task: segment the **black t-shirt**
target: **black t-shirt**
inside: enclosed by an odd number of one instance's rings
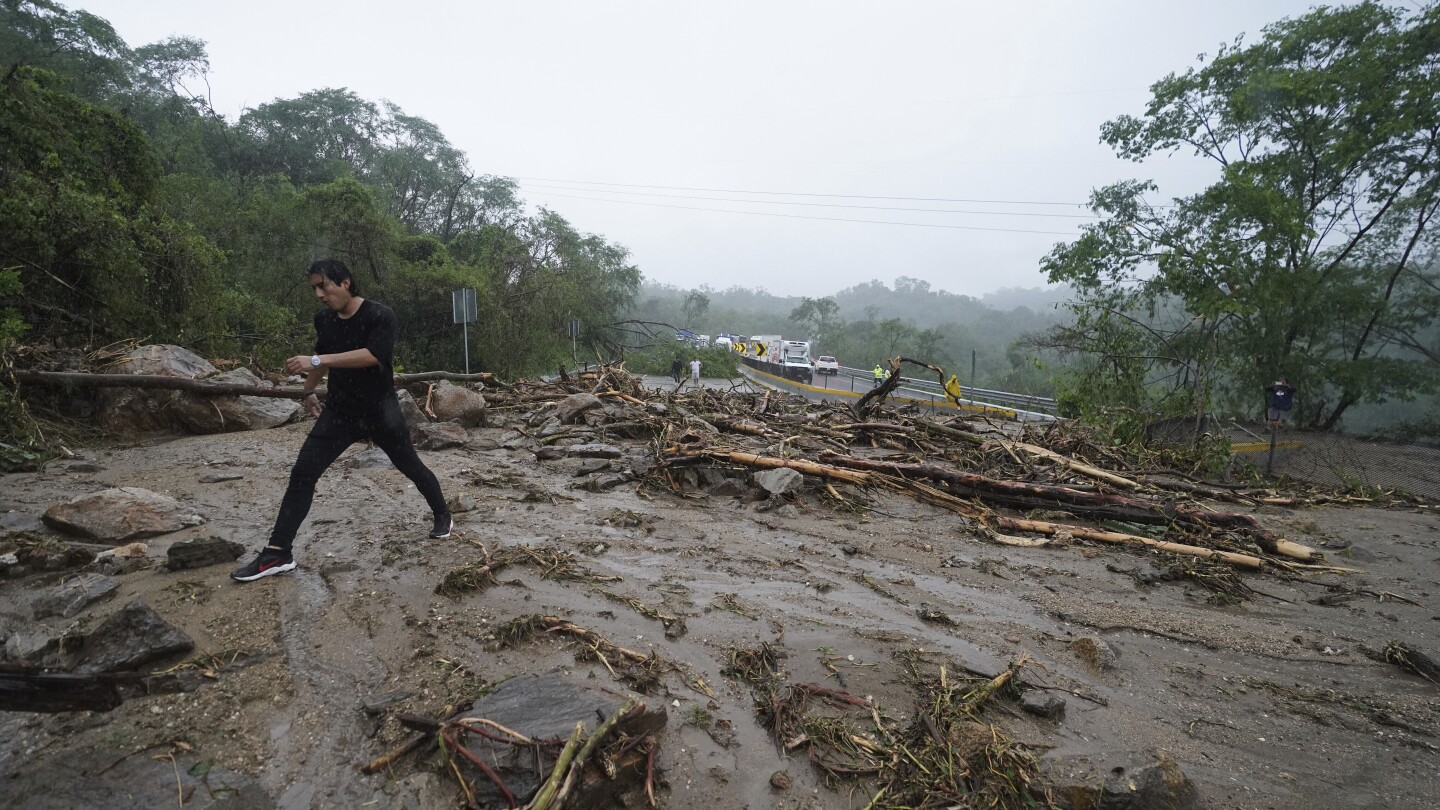
[[[376,413],[386,397],[395,397],[393,378],[393,352],[398,323],[395,313],[388,306],[366,299],[354,315],[347,319],[341,318],[335,311],[327,309],[315,313],[314,324],[317,335],[315,354],[334,354],[366,348],[380,361],[377,366],[356,369],[330,368],[328,374],[326,408],[343,415],[366,415]]]

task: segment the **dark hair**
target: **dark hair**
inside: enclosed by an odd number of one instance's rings
[[[321,275],[339,287],[347,280],[350,282],[348,290],[351,295],[358,295],[358,283],[349,268],[341,261],[337,259],[321,259],[313,262],[308,266],[307,275]]]

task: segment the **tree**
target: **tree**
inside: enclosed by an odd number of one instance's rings
[[[803,297],[800,305],[790,312],[789,316],[792,321],[802,325],[813,342],[818,345],[823,345],[843,326],[843,322],[839,317],[839,306],[832,297],[816,298]]]
[[[710,306],[710,298],[703,292],[696,290],[690,292],[686,297],[682,307],[686,328],[693,327],[700,318],[704,317]]]
[[[1137,363],[1120,375],[1129,383],[1104,389],[1126,397],[1177,365],[1186,368],[1199,407],[1254,413],[1264,384],[1278,374],[1287,374],[1301,388],[1298,417],[1306,425],[1332,429],[1352,405],[1413,397],[1436,389],[1436,368],[1391,338],[1422,331],[1434,321],[1436,216],[1440,203],[1440,75],[1434,57],[1440,42],[1440,8],[1433,4],[1407,18],[1400,10],[1365,3],[1345,8],[1325,8],[1269,26],[1254,46],[1235,41],[1202,66],[1157,81],[1144,117],[1122,116],[1104,125],[1101,138],[1124,157],[1138,161],[1161,153],[1187,151],[1214,162],[1220,178],[1203,191],[1167,205],[1152,204],[1153,183],[1119,182],[1092,194],[1091,207],[1103,217],[1072,244],[1057,246],[1042,263],[1051,281],[1072,283],[1080,294],[1081,325],[1095,328],[1089,350],[1120,344],[1124,352],[1094,354],[1094,364]],[[1131,332],[1116,344],[1118,328]]]
[[[169,217],[159,206],[160,169],[142,132],[127,119],[55,87],[61,83],[48,71],[21,67],[0,80],[0,186],[7,190],[0,197],[0,269],[18,269],[25,296],[13,304],[38,334],[51,339],[75,333],[87,341],[147,335],[156,340],[200,344],[218,335],[219,253],[189,226]]]

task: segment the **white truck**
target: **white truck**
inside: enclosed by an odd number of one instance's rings
[[[781,362],[787,369],[803,367],[807,370],[812,368],[810,353],[810,342],[804,341],[784,340],[782,344],[782,353]]]

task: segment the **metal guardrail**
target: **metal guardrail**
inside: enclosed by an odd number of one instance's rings
[[[1058,405],[1054,398],[987,389],[973,388],[961,385],[962,391],[966,396],[964,401],[982,404],[1002,406],[1026,412],[1054,416],[1058,414]],[[946,396],[942,385],[934,381],[901,376],[901,386],[906,389],[934,394],[942,398]],[[873,371],[864,370],[841,366],[840,372],[849,376],[874,385]]]

